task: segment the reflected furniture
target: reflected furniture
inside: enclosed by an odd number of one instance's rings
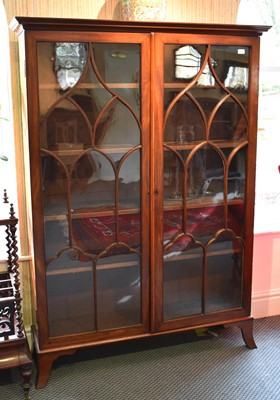
[[[22,379],[22,385],[26,400],[30,399],[29,394],[31,385],[32,365],[32,359],[22,319],[21,306],[20,281],[18,268],[17,241],[16,233],[18,220],[15,216],[13,205],[10,203],[10,214],[4,219],[0,219],[0,226],[5,227],[6,240],[8,257],[7,262],[7,272],[0,272],[0,370],[18,367],[20,371]],[[5,191],[4,196],[5,203],[8,202],[6,193]]]
[[[48,381],[53,361],[58,357],[89,346],[218,325],[239,326],[247,346],[254,349],[253,320],[250,314],[251,301],[252,263],[257,116],[259,46],[261,34],[270,28],[261,26],[86,20],[16,17],[10,25],[18,34],[21,52],[23,98],[27,106],[26,131],[30,157],[30,191],[34,252],[34,301],[38,313],[33,329],[38,362],[37,388],[44,387]]]

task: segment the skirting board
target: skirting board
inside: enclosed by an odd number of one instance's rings
[[[251,315],[255,318],[262,318],[276,315],[280,315],[280,289],[275,289],[273,290],[253,293],[252,298],[252,310]]]

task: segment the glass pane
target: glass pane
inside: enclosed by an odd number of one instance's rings
[[[137,86],[134,84],[132,88],[115,88],[113,92],[117,95],[129,105],[136,114],[137,117],[140,118],[140,89],[137,80]],[[138,77],[139,75],[137,72],[136,76]]]
[[[238,140],[247,138],[248,131],[247,122],[244,114],[241,108],[234,99],[230,98],[225,101],[219,108],[212,122],[210,129],[210,140]]]
[[[164,197],[165,205],[176,202],[178,204],[182,204],[182,199],[184,187],[184,166],[183,162],[184,160],[180,157],[180,153],[165,149],[164,154]]]
[[[168,211],[164,211],[163,218],[163,244],[165,245],[171,242],[177,234],[182,232],[183,216],[182,210],[170,210]]]
[[[106,104],[113,98],[113,94],[109,90],[104,84],[96,69],[96,66],[90,63],[83,77],[82,82],[86,87],[85,89],[77,85],[71,92],[72,96],[79,104],[85,112],[91,111],[91,115],[93,116],[93,122],[95,121],[97,116]],[[90,97],[90,108],[85,108],[84,97]]]
[[[50,336],[55,336],[75,334],[83,332],[89,332],[95,330],[94,313],[93,278],[93,270],[91,261],[85,258],[82,260],[79,254],[73,250],[68,250],[60,255],[60,257],[48,265],[47,270],[47,284],[48,314],[49,330]]]
[[[38,60],[41,60],[38,64],[39,93],[40,109],[40,115],[44,116],[52,105],[61,98],[61,94],[59,93],[60,87],[58,83],[56,74],[54,70],[54,48],[55,44],[52,42],[42,42],[37,44]]]
[[[141,218],[140,213],[136,214],[130,213],[132,214],[126,214],[118,216],[118,241],[126,244],[130,247],[136,249],[140,251],[141,247]]]
[[[164,80],[166,83],[177,82],[181,81],[186,83],[189,82],[196,77],[201,68],[202,63],[205,56],[206,46],[202,45],[192,45],[188,43],[180,46],[177,44],[165,44],[164,49]]]
[[[88,56],[87,45],[84,43],[39,42],[37,46],[38,58],[40,61],[38,65],[40,110],[40,115],[45,115],[49,108],[65,94],[67,90],[72,88],[80,79],[85,67],[86,60]]]
[[[242,306],[242,301],[243,251],[242,242],[234,238],[231,234],[224,233],[218,236],[216,241],[209,246],[207,250],[207,267],[206,290],[206,313],[240,307]]]
[[[194,153],[190,161],[187,176],[187,195],[190,203],[197,202],[196,198],[208,197],[207,201],[216,202],[222,201],[224,197],[224,168],[222,159],[218,152],[209,146],[205,146]]]
[[[113,209],[115,204],[115,174],[114,169],[110,161],[102,154],[98,152],[92,151],[87,153],[74,164],[71,176],[71,207],[72,211],[77,212],[85,211],[85,208],[90,209],[103,208]]]
[[[140,73],[140,44],[120,43],[95,43],[92,45],[92,49],[94,56],[94,60],[102,81],[107,85],[113,93],[119,96],[129,104],[137,115],[140,115],[139,103],[140,85],[139,79]]]
[[[108,211],[103,216],[98,213],[94,214],[90,217],[85,217],[87,216],[72,219],[72,232],[73,236],[72,240],[74,246],[79,248],[81,251],[95,255],[101,253],[108,246],[115,242],[116,238],[115,231],[116,233],[116,219],[114,214],[108,215]]]
[[[49,219],[46,216],[44,224],[45,244],[45,256],[46,260],[56,256],[59,251],[65,247],[69,245],[69,227],[67,219],[62,217],[57,220]]]
[[[247,147],[243,146],[248,136],[248,124],[247,107],[249,48],[241,46],[198,46],[187,43],[185,45],[169,44],[164,46],[164,95],[163,102],[165,122],[164,130],[163,175],[164,208],[163,219],[163,243],[165,247],[163,272],[164,286],[163,302],[164,306],[164,319],[180,318],[184,316],[218,311],[231,308],[241,307],[243,251],[242,241],[236,238],[244,236],[244,210],[245,182],[247,159]],[[228,228],[236,232],[234,237],[225,231],[207,248],[206,280],[204,283],[204,265],[202,246],[214,239],[217,232]],[[189,233],[194,238],[197,247],[183,244]],[[203,286],[205,282],[206,304],[203,304]],[[232,279],[233,290],[229,287]]]
[[[202,140],[205,136],[205,129],[203,120],[202,115],[198,107],[192,99],[186,95],[182,95],[176,102],[169,111],[166,122],[164,134],[164,141],[172,144],[175,142],[182,144],[183,143],[190,143],[194,141]],[[168,98],[165,99],[165,104],[167,104]],[[169,101],[170,103],[173,99],[171,97]],[[169,96],[170,94],[168,91],[167,93]],[[176,93],[174,93],[174,99],[175,97]]]
[[[129,253],[99,258],[97,265],[97,312],[98,330],[103,330],[119,328],[141,324],[141,275],[140,260],[138,254]],[[125,248],[123,252],[128,252]]]
[[[220,206],[202,206],[198,208],[191,208],[187,210],[187,232],[193,235],[195,239],[205,244],[209,239],[213,238],[217,231],[225,227],[224,207]]]
[[[163,279],[164,283],[163,290],[163,310],[164,320],[172,319],[202,313],[202,307],[203,272],[203,252],[201,247],[196,245],[187,235],[179,239],[176,243],[166,249],[164,254]]]
[[[100,114],[101,118],[99,119],[95,136],[95,144],[98,145],[102,149],[111,146],[115,144],[126,145],[128,148],[140,144],[140,132],[139,127],[135,118],[131,110],[119,100],[114,100],[111,104],[109,108],[107,108]]]
[[[71,155],[79,154],[84,148],[90,147],[91,143],[91,137],[90,130],[87,124],[87,121],[77,107],[69,101],[61,101],[51,112],[48,116],[40,131],[41,147],[46,149],[52,151],[63,159],[68,155],[67,150],[71,150]]]
[[[247,96],[249,81],[249,59],[250,51],[249,47],[243,46],[216,46],[212,45],[211,48],[211,56],[217,61],[217,65],[215,70],[217,74],[219,79],[230,91],[234,92],[234,94],[245,107],[247,106]]]
[[[238,236],[244,238],[245,210],[244,203],[239,204],[231,205],[228,208],[228,228],[233,230],[234,233]]]
[[[67,173],[62,162],[54,157],[49,156],[45,153],[42,153],[42,159],[41,157],[42,167],[42,187],[43,193],[44,211],[44,215],[47,216],[64,214],[65,216],[67,213]]]
[[[108,211],[104,211],[104,216],[100,212],[90,217],[73,218],[72,221],[73,243],[74,246],[87,253],[94,254],[99,254],[115,242],[120,242],[125,243],[130,247],[140,249],[141,231],[141,221],[139,213],[134,213],[119,215],[118,219],[116,220],[115,214],[108,215]]]
[[[202,109],[201,111],[207,122],[208,122],[214,110],[214,109],[218,103],[226,94],[226,92],[222,90],[218,87],[209,87],[205,88],[201,86],[197,87],[198,86],[193,86],[190,90],[191,95],[195,98],[201,107]]]
[[[119,188],[119,209],[134,209],[140,207],[141,194],[140,192],[141,188],[140,183],[141,173],[140,168],[140,164],[141,150],[136,150],[126,156],[121,165],[118,176]]]
[[[141,325],[141,298],[140,294],[141,278],[140,256],[133,249],[141,250],[141,219],[140,215],[141,195],[141,118],[140,102],[141,98],[140,83],[141,75],[140,44],[117,43],[40,42],[37,48],[39,56],[40,126],[40,143],[42,150],[42,188],[44,204],[44,216],[45,252],[47,260],[54,260],[48,265],[47,276],[48,306],[50,334],[56,336],[137,325]],[[91,256],[100,256],[95,272]]]
[[[239,150],[235,155],[232,160],[230,164],[228,178],[228,200],[239,198],[240,199],[245,199],[245,185],[247,154],[247,147],[246,147]]]

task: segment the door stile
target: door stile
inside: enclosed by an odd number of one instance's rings
[[[163,43],[160,34],[152,34],[152,52],[153,56],[152,60],[151,81],[151,94],[152,102],[151,113],[152,129],[151,138],[152,142],[151,149],[151,164],[154,168],[151,172],[152,181],[151,188],[151,211],[152,216],[151,225],[152,229],[151,248],[151,276],[152,298],[152,325],[151,323],[152,332],[158,331],[162,322],[163,308],[163,289],[162,285],[163,279],[162,261],[163,255],[162,246],[163,224],[162,226],[163,206],[163,108],[164,74],[163,66],[164,65]]]

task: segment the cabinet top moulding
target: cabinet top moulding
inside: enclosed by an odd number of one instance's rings
[[[265,32],[269,30],[271,26],[257,25],[220,24],[199,23],[165,22],[122,21],[114,20],[76,19],[68,18],[26,17],[17,16],[11,21],[10,28],[19,35],[23,31],[61,31],[82,32],[86,31],[113,32],[129,32],[131,33],[140,31],[144,33],[155,32],[198,34],[249,36],[260,36]]]

